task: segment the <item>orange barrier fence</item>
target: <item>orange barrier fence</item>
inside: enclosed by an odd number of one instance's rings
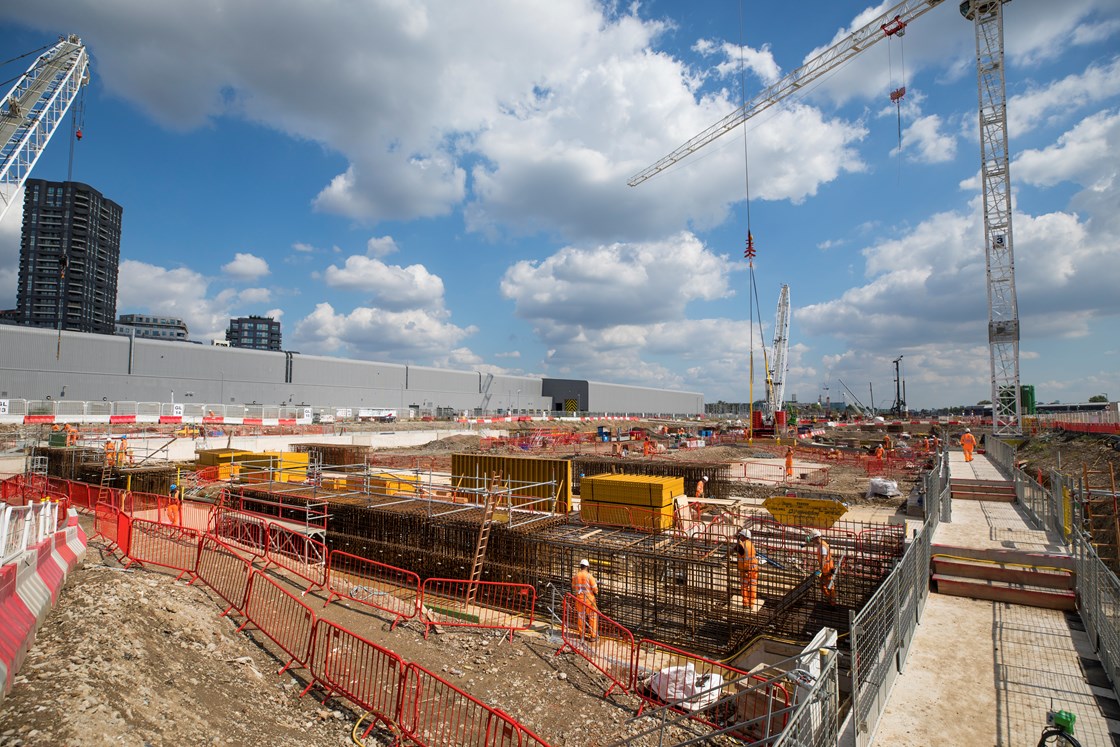
[[[328,566],[327,561],[327,548],[322,542],[274,523],[269,522],[267,526],[267,534],[265,550],[266,568],[271,564],[279,565],[308,582],[305,594],[315,588],[324,588],[327,583]]]
[[[595,610],[588,609],[571,594],[565,594],[563,600],[563,615],[561,633],[563,644],[555,654],[558,655],[567,649],[575,652],[606,676],[612,683],[604,694],[605,699],[617,688],[627,693],[633,685],[634,658],[636,650],[632,633],[619,623]],[[585,618],[582,626],[579,619],[581,612]]]
[[[127,554],[134,561],[142,565],[148,564],[161,566],[180,571],[176,581],[188,574],[193,579],[196,573],[201,535],[197,530],[172,526],[155,522],[134,518],[131,522],[130,540]]]
[[[248,588],[248,581],[252,566],[251,560],[241,556],[232,548],[210,535],[203,535],[200,542],[199,557],[196,573],[197,578],[201,580],[219,596],[229,606],[221,613],[223,617],[234,610],[239,611],[243,609]]]
[[[339,624],[317,618],[312,609],[230,547],[209,534],[132,517],[106,502],[96,505],[97,521],[105,539],[116,543],[131,562],[150,563],[193,573],[228,605],[222,615],[238,610],[245,618],[238,632],[253,624],[289,657],[279,674],[298,664],[310,672],[311,682],[300,695],[306,694],[316,683],[324,687],[327,697],[343,696],[389,727],[396,725],[413,744],[434,746],[454,743],[470,747],[512,747],[516,745],[548,747],[547,743],[507,714],[486,705],[427,670],[351,632]],[[472,614],[480,619],[471,625],[514,630],[531,626],[535,597],[532,586],[489,582],[470,583],[435,579],[429,590],[429,601],[473,603]],[[190,538],[196,543],[195,566],[190,569]],[[482,604],[497,604],[501,609],[488,611]]]
[[[401,620],[414,618],[420,610],[421,583],[419,576],[413,572],[336,550],[331,550],[328,557],[328,597],[324,607],[335,598],[343,598],[395,615],[390,630],[395,629]]]
[[[458,745],[464,747],[517,747],[521,745],[545,745],[545,742],[500,710],[489,707],[430,671],[414,663],[406,668],[404,692],[398,725],[403,733],[411,742],[424,747],[441,747],[445,745]]]
[[[427,638],[432,625],[470,627],[508,630],[511,641],[515,631],[528,629],[533,624],[536,601],[535,589],[532,585],[452,579],[429,578],[425,580],[421,588],[421,608],[424,612],[425,638]]]
[[[331,621],[319,619],[315,626],[312,659],[313,679],[300,695],[305,694],[318,680],[327,692],[326,698],[340,694],[372,715],[373,719],[363,735],[363,739],[378,721],[392,728],[399,716],[402,691],[406,664],[397,654],[366,639]]]
[[[236,631],[241,632],[250,624],[256,626],[290,657],[288,661],[277,673],[283,673],[297,662],[302,667],[307,668],[316,617],[310,607],[298,599],[261,571],[253,570],[249,574],[248,588],[243,613],[246,619]]]

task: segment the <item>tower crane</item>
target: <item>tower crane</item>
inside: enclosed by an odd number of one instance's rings
[[[774,419],[775,413],[783,409],[784,397],[784,381],[788,368],[788,357],[790,314],[790,294],[788,284],[782,284],[775,319],[775,330],[772,347],[772,365],[767,373],[769,382],[768,393],[768,415]]]
[[[993,431],[995,435],[1021,435],[1019,371],[1019,324],[1015,291],[1003,39],[1003,5],[1011,0],[965,0],[959,4],[960,13],[973,24],[976,41],[984,230],[989,316],[988,329],[993,410]],[[627,181],[633,187],[664,171],[750,119],[842,65],[887,36],[903,35],[909,24],[938,5],[943,0],[904,0],[775,82],[734,111]]]
[[[76,35],[65,37],[35,60],[0,103],[0,221],[4,217],[15,195],[24,184],[36,162],[82,87],[89,81],[89,57],[85,47]]]

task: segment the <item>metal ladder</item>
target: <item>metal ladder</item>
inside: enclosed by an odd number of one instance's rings
[[[471,605],[475,601],[485,559],[490,531],[496,507],[502,494],[497,490],[499,477],[492,481],[486,496],[484,510],[475,550],[466,602]]]
[[[1083,484],[1085,491],[1085,513],[1092,543],[1103,562],[1115,571],[1120,567],[1120,497],[1117,493],[1115,472],[1111,464],[1107,470],[1090,470],[1087,465],[1083,465]]]

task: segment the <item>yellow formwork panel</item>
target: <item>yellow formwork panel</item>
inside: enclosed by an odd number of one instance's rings
[[[197,463],[201,466],[218,466],[224,464],[228,464],[252,453],[247,451],[235,449],[206,449],[197,451]]]
[[[632,475],[608,473],[581,478],[581,500],[587,500],[599,503],[611,503],[659,509],[672,506],[675,498],[684,494],[684,485],[683,478],[651,475]]]
[[[594,525],[598,524],[612,526],[629,527],[641,530],[664,531],[672,528],[674,519],[673,505],[662,508],[654,508],[623,504],[591,501],[581,498],[580,509],[581,519],[584,523]]]
[[[368,484],[368,492],[387,495],[402,494],[413,495],[419,492],[419,478],[399,474],[387,473],[379,473],[368,476],[368,483],[364,476],[351,476],[347,481],[348,488],[352,490],[364,490]]]
[[[567,513],[571,506],[571,462],[567,460],[478,454],[452,454],[452,484],[456,489],[469,490],[481,487],[495,474],[500,475],[503,488],[512,486],[515,490],[512,498],[515,505],[531,504],[535,510],[554,510],[560,513]],[[551,500],[559,495],[555,507]],[[546,502],[534,502],[540,499],[550,499]],[[554,485],[546,484],[555,481]]]

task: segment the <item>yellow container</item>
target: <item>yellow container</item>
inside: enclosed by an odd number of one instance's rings
[[[553,499],[559,496],[554,510],[559,513],[567,513],[571,504],[571,460],[498,456],[484,454],[465,454],[457,453],[452,455],[452,484],[454,489],[466,492],[480,489],[486,485],[492,475],[500,473],[502,489],[510,485],[514,486],[513,504],[518,505],[531,505],[534,510],[546,511],[553,510]]]
[[[238,460],[244,456],[253,454],[247,451],[235,449],[208,449],[197,451],[197,463],[201,466],[217,466],[223,464],[228,464],[232,461]]]

